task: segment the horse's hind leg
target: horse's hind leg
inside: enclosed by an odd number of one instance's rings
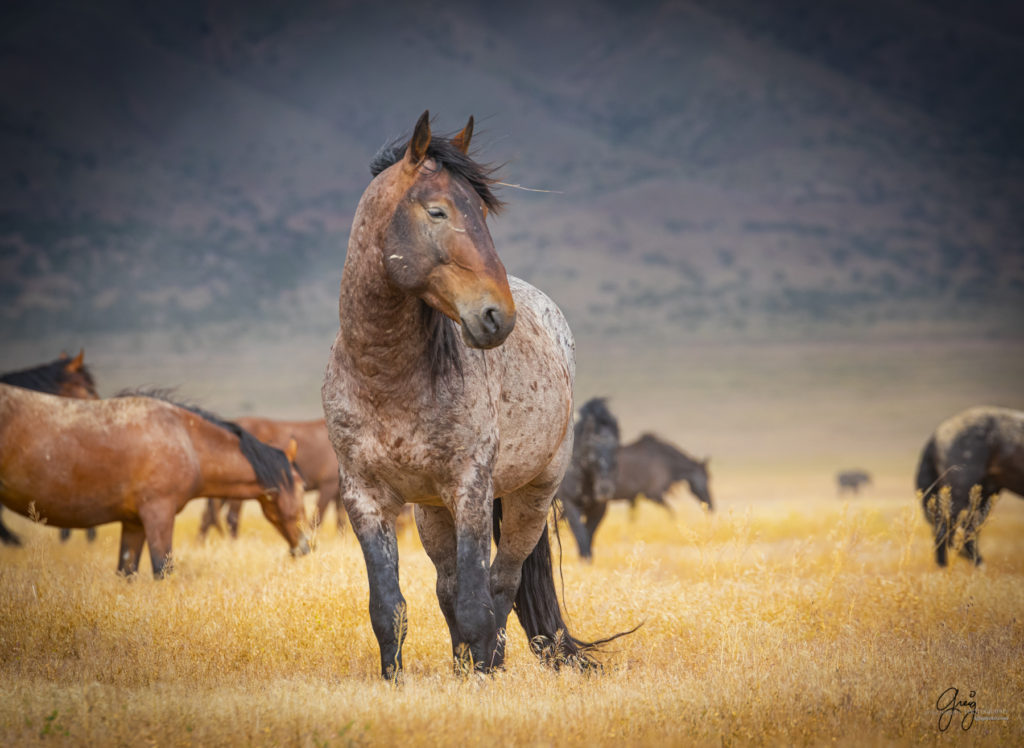
[[[208,498],[201,519],[199,531],[200,539],[204,541],[211,527],[223,534],[223,529],[220,524],[219,518],[219,514],[222,503],[221,499]]]
[[[137,572],[140,557],[145,540],[145,532],[141,523],[129,521],[123,521],[118,563],[118,572],[127,576],[133,575]]]
[[[233,539],[237,539],[239,531],[240,521],[240,514],[242,506],[242,501],[236,499],[228,502],[228,509],[226,519],[230,534]]]

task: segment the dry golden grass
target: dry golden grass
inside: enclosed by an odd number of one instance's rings
[[[563,529],[565,593],[574,633],[585,638],[605,635],[645,621],[639,632],[610,646],[602,675],[551,671],[534,661],[517,623],[510,625],[508,670],[490,677],[457,678],[451,672],[447,631],[433,595],[434,572],[411,527],[400,534],[402,580],[411,613],[404,682],[396,688],[377,679],[378,653],[368,620],[366,574],[356,541],[326,529],[315,554],[295,561],[252,504],[246,507],[241,540],[195,542],[199,506],[193,503],[179,519],[175,539],[177,571],[159,583],[145,574],[131,583],[114,575],[118,528],[102,527],[97,543],[88,546],[80,532],[62,546],[53,530],[5,516],[25,538],[26,549],[0,549],[0,743],[120,745],[495,745],[847,744],[936,743],[965,738],[988,745],[1019,744],[1024,726],[1020,695],[1024,692],[1024,502],[1005,496],[980,535],[987,567],[976,571],[960,560],[944,571],[935,568],[923,516],[912,498],[877,497],[841,502],[832,495],[805,493],[790,500],[757,503],[728,500],[710,517],[680,494],[674,517],[647,503],[631,518],[625,506],[615,506],[598,536],[593,565],[579,563],[569,533]],[[975,692],[979,718],[965,734],[956,721],[947,733],[939,733],[936,699],[949,686]]]

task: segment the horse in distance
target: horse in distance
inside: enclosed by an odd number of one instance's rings
[[[58,527],[85,528],[116,521],[123,525],[117,570],[127,576],[136,573],[143,546],[148,543],[154,576],[159,578],[169,571],[174,518],[189,500],[200,496],[215,495],[237,498],[259,498],[262,508],[296,555],[309,552],[303,525],[302,483],[287,454],[263,444],[237,426],[194,408],[190,409],[148,396],[126,396],[94,401],[62,398],[0,384],[0,503],[20,513]]]
[[[618,469],[615,499],[629,500],[632,505],[640,494],[669,510],[665,495],[672,487],[681,482],[686,482],[691,492],[710,512],[714,510],[709,484],[708,459],[698,460],[672,444],[650,433],[646,433],[631,443],[620,447],[618,454]]]
[[[36,391],[65,397],[83,399],[99,399],[93,375],[84,362],[84,348],[73,358],[63,353],[54,361],[36,366],[0,375],[0,383],[21,387]],[[0,542],[6,545],[21,546],[20,538],[8,528],[0,518]],[[94,540],[96,533],[95,528],[88,528],[88,540]],[[61,530],[61,540],[66,539],[65,530]]]
[[[615,496],[617,482],[619,442],[620,438],[618,421],[608,408],[605,398],[592,398],[581,407],[575,426],[572,458],[557,494],[579,549],[581,558],[591,559],[593,537],[607,509],[607,502]]]
[[[264,443],[283,450],[293,438],[296,442],[298,449],[295,459],[295,466],[302,477],[307,491],[318,490],[319,494],[313,525],[319,526],[329,506],[335,506],[337,511],[337,525],[339,531],[343,530],[346,516],[340,501],[338,462],[328,436],[325,419],[298,421],[282,420],[251,416],[238,417],[234,422]],[[209,498],[200,525],[200,536],[204,538],[211,526],[221,531],[219,520],[219,512],[223,503],[228,505],[226,521],[232,537],[237,537],[242,502],[236,499],[227,501],[217,498]]]
[[[871,475],[866,471],[858,469],[852,469],[838,472],[836,477],[839,495],[842,496],[847,493],[849,493],[855,496],[859,495],[861,487],[871,485],[872,481]]]
[[[405,502],[413,503],[421,541],[437,571],[436,594],[450,633],[455,667],[486,671],[503,666],[506,618],[514,608],[531,644],[556,651],[556,662],[588,663],[592,644],[569,635],[555,590],[548,537],[548,512],[572,453],[572,389],[575,369],[573,337],[559,308],[534,286],[507,276],[485,222],[502,204],[492,192],[493,173],[468,155],[474,120],[452,138],[435,137],[425,111],[409,140],[386,145],[371,164],[372,179],[356,209],[340,286],[338,332],[329,357],[322,393],[326,424],[340,464],[342,499],[363,552],[369,579],[369,613],[380,651],[380,673],[393,678],[401,671],[406,609],[399,582],[395,521]],[[498,545],[491,561],[492,536]]]
[[[921,498],[926,519],[932,528],[936,561],[940,567],[948,564],[948,552],[951,548],[976,565],[983,563],[978,544],[978,534],[991,509],[993,497],[1004,489],[1024,498],[1024,411],[996,407],[982,406],[963,411],[942,422],[925,444],[918,464],[916,486]]]

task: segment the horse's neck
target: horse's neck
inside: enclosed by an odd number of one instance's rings
[[[196,495],[232,499],[256,498],[265,492],[252,466],[240,450],[238,438],[228,431],[193,414],[189,420],[188,431],[200,465],[200,484]]]
[[[388,280],[384,270],[382,249],[367,240],[372,237],[371,231],[361,232],[364,242],[356,241],[357,232],[353,231],[342,278],[339,308],[341,349],[338,354],[344,357],[345,369],[365,395],[378,406],[390,401],[406,402],[429,389],[429,343],[424,333],[420,300],[397,289]]]

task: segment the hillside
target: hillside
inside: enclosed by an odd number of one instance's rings
[[[330,339],[349,223],[375,149],[429,107],[441,132],[457,129],[471,112],[481,121],[480,158],[504,164],[505,181],[551,192],[504,191],[510,209],[491,224],[508,271],[538,283],[561,303],[580,336],[655,340],[1015,334],[1024,315],[1024,157],[1019,142],[1024,27],[1010,4],[989,6],[975,18],[948,3],[839,3],[830,14],[794,0],[769,16],[754,3],[645,2],[624,11],[612,2],[473,7],[425,3],[400,6],[308,0],[277,12],[214,2],[70,5],[48,2],[7,5],[0,20],[0,298],[5,339],[76,341],[103,333],[255,336],[268,329]]]

